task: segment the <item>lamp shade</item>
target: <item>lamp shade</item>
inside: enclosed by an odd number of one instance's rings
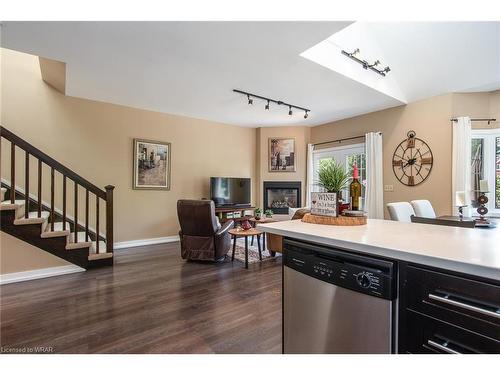
[[[489,192],[488,180],[480,180],[479,183],[479,191],[483,193],[485,192]]]
[[[459,207],[463,207],[467,205],[466,202],[466,193],[463,191],[456,191],[455,200],[455,206]]]

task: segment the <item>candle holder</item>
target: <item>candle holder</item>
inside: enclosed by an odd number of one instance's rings
[[[486,205],[489,201],[486,195],[485,195],[487,192],[482,191],[478,197],[477,201],[479,205],[477,209],[477,213],[478,213],[480,217],[475,221],[487,224],[489,223],[489,221],[485,216],[488,212]]]

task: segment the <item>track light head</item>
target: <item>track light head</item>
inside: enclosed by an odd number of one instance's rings
[[[309,118],[308,117],[308,111],[305,111],[304,118],[305,119]]]
[[[248,104],[251,105],[253,104],[253,99],[249,96],[251,95],[247,95],[248,100]]]
[[[265,106],[265,110],[269,110],[270,106],[270,102],[271,101],[267,100],[267,104]]]
[[[388,65],[385,69],[384,67],[384,72],[388,73],[389,72],[391,71],[390,67]]]
[[[292,109],[291,105],[290,107],[289,105],[289,110],[288,114],[291,116],[293,114]]]

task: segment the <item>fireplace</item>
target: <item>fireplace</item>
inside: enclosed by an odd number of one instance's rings
[[[263,198],[264,210],[271,209],[276,214],[288,214],[288,207],[295,208],[301,207],[301,182],[280,181],[264,181]]]

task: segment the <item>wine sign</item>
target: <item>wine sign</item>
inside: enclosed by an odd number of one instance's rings
[[[336,193],[325,193],[311,192],[311,214],[316,215],[337,217],[337,197]]]

